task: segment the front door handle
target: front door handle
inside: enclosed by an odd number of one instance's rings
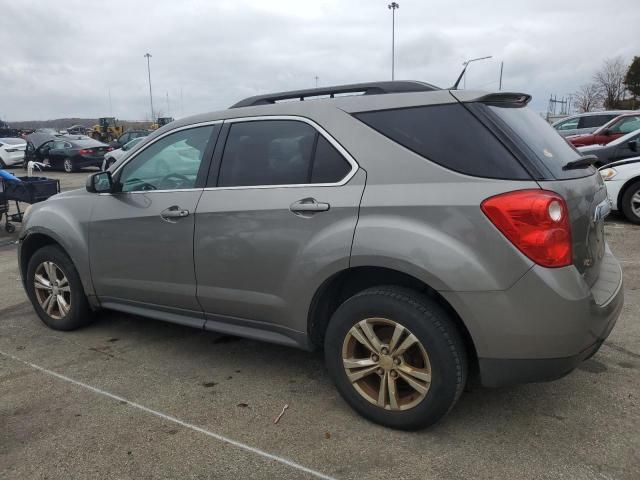
[[[174,219],[187,217],[190,213],[189,210],[180,207],[176,205],[174,205],[162,211],[160,215],[162,219],[172,223],[175,223]]]
[[[294,213],[311,213],[324,212],[330,209],[330,203],[319,202],[313,198],[306,198],[295,202],[290,205],[290,210]]]

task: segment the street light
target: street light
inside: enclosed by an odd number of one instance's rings
[[[388,9],[392,10],[392,60],[391,71],[392,81],[394,80],[395,58],[395,10],[399,8],[399,3],[393,2],[388,5]]]
[[[464,77],[464,87],[466,90],[466,70],[469,64],[473,62],[479,61],[492,58],[492,56],[484,56],[486,57],[481,57],[470,59],[464,62],[463,63],[464,68],[463,73],[465,74]]]
[[[147,58],[148,75],[149,87],[150,100],[151,112],[151,121],[153,124],[154,120],[154,110],[153,106],[152,89],[151,83],[150,68],[150,58],[153,56],[149,53],[147,53],[143,56]]]

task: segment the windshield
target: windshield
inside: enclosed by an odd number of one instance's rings
[[[487,108],[493,113],[523,142],[526,153],[532,154],[537,161],[556,179],[560,179],[582,177],[592,174],[594,170],[592,167],[574,170],[563,170],[564,166],[569,162],[579,159],[581,154],[538,114],[528,107],[520,107],[491,105]]]
[[[639,137],[640,137],[640,129],[638,129],[620,137],[613,141],[608,144],[610,146],[615,145],[619,145],[629,141],[634,140]]]

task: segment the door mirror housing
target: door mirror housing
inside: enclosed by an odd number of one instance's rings
[[[602,133],[604,136],[608,136],[612,134],[612,131],[609,129],[605,129]]]
[[[86,190],[91,193],[111,193],[113,190],[113,181],[112,177],[111,172],[107,171],[103,171],[90,175],[87,179],[86,186]]]
[[[632,140],[627,143],[628,146],[631,151],[636,152],[638,151],[638,145],[639,141],[637,140]]]

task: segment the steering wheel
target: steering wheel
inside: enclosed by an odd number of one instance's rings
[[[184,175],[177,173],[169,173],[162,178],[159,183],[159,189],[163,189],[176,188],[181,186],[181,184],[188,184],[190,181],[190,179]],[[169,185],[166,184],[172,181]]]

